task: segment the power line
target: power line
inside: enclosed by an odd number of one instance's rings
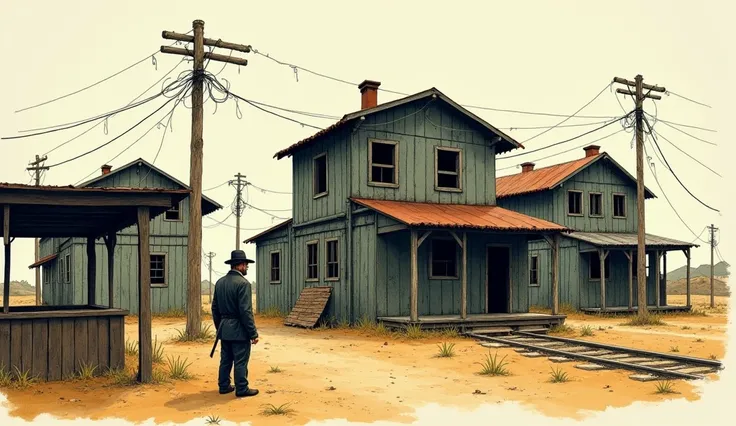
[[[272,217],[272,218],[284,220],[287,220],[288,218],[277,216],[272,214],[267,211],[254,206],[252,204],[246,203],[245,205],[251,208],[259,211]]]
[[[574,137],[542,147],[533,150],[520,153],[501,158],[499,160],[504,160],[521,156],[526,155],[543,150],[566,143],[576,140],[582,137],[595,132],[604,128],[621,120],[627,116],[623,116],[609,122],[608,123],[589,131]]]
[[[684,124],[674,122],[661,119],[657,119],[659,121],[673,125],[678,126],[700,130],[710,132],[717,132],[716,130],[702,127]]]
[[[679,151],[681,152],[696,162],[716,175],[720,177],[724,177],[723,176],[703,163],[692,156],[680,148],[668,139],[662,135],[659,131],[654,130],[654,134],[667,142]]]
[[[680,129],[672,125],[668,122],[663,120],[658,120],[665,124],[665,125],[674,129],[677,131],[682,133],[692,138],[705,143],[712,145],[717,146],[717,144],[703,139],[695,136]],[[650,115],[652,114],[645,113],[651,117],[656,119],[657,118]]]
[[[229,183],[229,181],[226,181],[216,186],[211,188],[203,189],[203,192],[210,191],[216,189],[225,185]]]
[[[205,225],[202,227],[205,227],[209,229],[219,226],[224,226],[235,229],[236,227],[232,225],[223,222],[225,222],[231,215],[232,217],[232,213],[222,221],[218,221],[215,219],[209,216],[204,216],[207,218],[217,223],[213,225]],[[252,228],[240,228],[241,231],[259,231],[263,230],[268,229],[271,227],[269,226],[270,227]]]
[[[682,182],[671,167],[667,161],[653,133],[653,131],[646,117],[643,117],[645,124],[646,124],[653,141],[657,149],[662,156],[665,164],[675,178],[686,191],[694,198],[703,205],[708,208],[717,212],[721,212],[716,209],[711,207],[704,203],[693,194]]]
[[[241,100],[258,109],[281,118],[299,124],[304,127],[308,127],[313,128],[319,130],[323,130],[323,128],[306,123],[282,115],[266,109],[238,95],[233,93],[227,89],[223,87],[224,91],[228,94],[240,100]]]
[[[171,127],[171,122],[173,118],[173,115],[179,103],[183,101],[186,96],[186,92],[180,96],[172,109],[168,114],[168,120],[164,128],[162,135],[161,141],[158,148],[157,152],[154,158],[150,164],[155,165],[155,164],[163,146],[167,130],[173,131],[173,127]],[[139,180],[138,187],[145,181],[152,170],[152,167],[149,167],[147,173]]]
[[[89,89],[115,77],[149,59],[150,58],[155,66],[156,64],[155,55],[159,53],[158,49],[142,59],[113,74],[83,88],[75,91],[41,103],[15,111],[15,113],[21,112],[49,104],[74,95]],[[170,46],[180,43],[178,42],[174,42]]]
[[[267,189],[257,186],[250,182],[247,182],[247,185],[251,186],[263,192],[264,193],[268,192],[269,193],[279,194],[286,195],[290,195],[293,193],[289,192],[283,192]]]
[[[708,105],[691,99],[671,91],[666,91],[665,94],[669,95],[673,95],[680,98],[691,102],[708,108],[712,108],[712,107]]]

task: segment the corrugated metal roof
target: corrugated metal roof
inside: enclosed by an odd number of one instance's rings
[[[636,247],[638,244],[638,233],[603,233],[581,232],[573,232],[567,236],[580,240],[596,246],[605,247]],[[670,247],[674,248],[683,247],[698,247],[698,245],[691,243],[658,236],[650,234],[645,234],[645,245],[655,247]]]
[[[30,265],[29,264],[29,269],[32,269],[40,266],[53,260],[57,258],[57,254],[52,254],[42,258]]]
[[[298,142],[281,151],[277,152],[273,157],[279,159],[291,155],[298,149],[312,142],[316,139],[339,128],[346,124],[362,117],[432,96],[443,101],[470,119],[476,122],[486,129],[499,137],[506,143],[497,149],[497,152],[504,152],[519,148],[524,148],[522,144],[455,102],[434,87],[412,95],[396,100],[380,104],[372,108],[357,111],[343,116],[339,121],[309,137]]]
[[[573,174],[605,154],[598,155],[584,158],[568,162],[537,169],[512,175],[500,177],[496,179],[496,197],[500,198],[548,190],[553,188]]]
[[[284,221],[253,236],[243,242],[247,244],[253,242],[257,239],[274,231],[292,223],[293,219],[289,219],[285,221]]]
[[[384,215],[410,226],[440,227],[508,231],[569,231],[569,229],[555,223],[532,217],[496,206],[484,205],[468,205],[427,203],[351,198],[356,203],[374,210]]]
[[[132,192],[139,193],[159,193],[182,194],[187,194],[192,191],[185,189],[180,190],[161,188],[138,188],[122,187],[108,188],[86,187],[82,188],[69,185],[67,186],[49,186],[47,185],[41,186],[13,183],[6,183],[0,182],[0,189],[16,189],[21,190],[44,191],[61,192],[65,191],[78,192],[102,192],[113,193],[117,192],[122,193],[128,193]]]
[[[636,184],[636,179],[618,163],[607,153],[600,153],[600,154],[533,170],[528,172],[523,172],[511,175],[496,178],[496,197],[501,198],[549,190],[555,187],[600,159],[604,159],[610,162]],[[649,189],[645,187],[645,198],[653,198],[656,196]]]

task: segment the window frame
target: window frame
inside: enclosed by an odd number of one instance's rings
[[[435,237],[430,240],[429,254],[428,258],[429,262],[428,269],[429,280],[456,280],[460,278],[459,263],[459,247],[454,238],[449,237]],[[453,258],[455,274],[454,276],[440,275],[434,275],[433,265],[434,263],[434,244],[438,241],[446,241],[452,244],[454,249],[454,260]]]
[[[628,199],[627,194],[623,193],[615,192],[612,195],[612,217],[616,219],[627,219],[627,209]],[[616,216],[616,197],[618,196],[623,198],[623,216]]]
[[[529,287],[540,287],[539,272],[539,254],[534,254],[530,256],[529,275]],[[536,280],[532,281],[532,272],[536,273]],[[534,264],[533,260],[536,260],[536,264]],[[536,268],[531,268],[533,264]]]
[[[312,159],[313,193],[313,199],[321,198],[328,195],[329,191],[329,179],[328,160],[327,153],[326,151],[316,155]],[[317,193],[318,187],[318,178],[316,165],[318,160],[323,157],[325,158],[325,191]]]
[[[454,192],[459,193],[463,192],[463,150],[460,148],[441,146],[434,146],[434,190],[442,192]],[[458,186],[457,188],[449,187],[443,187],[439,186],[439,179],[440,171],[438,167],[439,158],[439,151],[444,151],[455,152],[458,154],[457,169],[457,176]],[[443,172],[442,174],[450,175],[450,172]]]
[[[305,243],[306,251],[306,269],[305,282],[319,282],[319,248],[319,240],[310,240]],[[310,246],[316,246],[316,258],[314,264],[309,264],[309,250]],[[316,273],[316,277],[310,278],[309,274],[310,266],[314,266]]]
[[[63,269],[64,276],[64,283],[71,283],[71,267],[70,269],[71,261],[71,255],[72,254],[68,253],[64,255],[64,271]]]
[[[585,206],[584,203],[584,191],[580,190],[571,189],[567,190],[567,194],[566,201],[567,206],[566,211],[568,216],[579,217],[584,217]],[[573,193],[579,194],[580,198],[580,213],[571,213],[570,208],[570,194]]]
[[[269,252],[269,283],[275,285],[281,284],[282,283],[281,279],[282,275],[282,262],[281,250],[273,250]],[[273,256],[274,254],[278,255],[278,264],[277,268],[278,274],[278,280],[273,280],[273,273],[274,269],[273,262]]]
[[[336,238],[331,238],[325,239],[325,281],[340,281],[340,255],[339,250],[340,248],[339,239],[335,237]],[[337,275],[332,278],[329,274],[329,267],[330,263],[329,256],[329,243],[334,242],[336,245],[336,259],[334,263],[337,267]]]
[[[588,277],[590,281],[600,281],[601,277],[595,278],[592,275],[593,267],[593,263],[600,264],[600,260],[599,253],[591,250],[589,260]],[[605,265],[605,279],[609,280],[611,276],[611,251],[609,253],[604,261]],[[593,258],[596,255],[596,260],[594,263]]]
[[[150,261],[149,269],[150,287],[153,288],[165,288],[169,287],[168,274],[168,253],[162,252],[151,252],[149,255]],[[153,283],[153,256],[159,256],[163,257],[163,283]]]
[[[368,185],[377,187],[398,188],[399,186],[399,141],[373,138],[368,138]],[[373,148],[374,144],[393,145],[393,157],[394,165],[392,166],[394,171],[393,175],[394,183],[378,182],[372,180],[373,175],[372,170],[374,166],[373,159]],[[389,165],[377,163],[377,167],[389,168]]]
[[[178,219],[168,219],[166,215],[167,215],[168,212],[172,211],[173,207],[165,211],[163,217],[163,221],[168,222],[183,222],[182,212],[181,208],[182,206],[182,202],[180,201],[176,206],[176,210],[178,213]]]
[[[588,195],[589,195],[588,212],[589,217],[600,218],[605,217],[604,212],[604,198],[602,192],[589,192]],[[594,214],[590,211],[593,205],[592,199],[594,195],[599,196],[600,202],[600,214]]]

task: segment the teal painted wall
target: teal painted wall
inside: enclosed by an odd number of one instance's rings
[[[180,202],[181,220],[168,222],[163,214],[153,219],[150,225],[150,250],[152,254],[157,253],[166,254],[167,285],[163,287],[151,286],[151,300],[152,312],[157,313],[186,309],[186,297],[189,205],[187,198]],[[43,293],[43,301],[51,305],[78,304],[87,304],[87,269],[86,238],[53,238],[44,240],[40,243],[42,256],[57,252],[60,242],[67,241],[61,247],[62,251],[58,259],[43,268],[49,270],[51,279],[48,285],[44,280]],[[118,232],[114,263],[114,307],[126,309],[133,314],[138,314],[138,238],[137,226],[133,225]],[[89,187],[136,187],[180,189],[180,185],[154,170],[144,165],[130,167],[97,182],[93,182]],[[107,250],[102,239],[96,241],[96,304],[108,305],[108,272]],[[61,283],[52,277],[58,277],[59,261],[65,253],[71,253],[71,283]]]

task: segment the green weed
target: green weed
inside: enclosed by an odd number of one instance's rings
[[[583,337],[587,337],[595,335],[594,334],[593,328],[589,325],[585,325],[581,327],[581,331],[580,335]]]
[[[455,354],[454,348],[456,344],[452,343],[443,342],[442,345],[438,344],[439,350],[438,354],[435,356],[442,358],[448,358],[453,357]]]
[[[480,374],[488,376],[508,376],[510,373],[506,366],[508,363],[504,361],[506,357],[505,355],[499,362],[498,357],[497,359],[498,353],[492,356],[491,356],[490,351],[484,362],[480,363],[481,367]]]
[[[674,386],[672,382],[668,380],[664,380],[666,381],[659,381],[656,386],[656,393],[659,394],[671,394],[676,393],[674,390]]]
[[[290,403],[286,403],[279,406],[278,407],[272,404],[267,404],[261,414],[268,416],[279,415],[286,415],[290,414],[295,411],[289,407]]]
[[[176,359],[172,357],[167,357],[167,359],[169,370],[169,377],[175,380],[187,380],[192,378],[188,371],[188,369],[193,363],[188,363],[186,358],[182,360],[178,355]]]
[[[550,375],[550,382],[553,383],[562,383],[567,382],[569,381],[569,377],[567,373],[558,368],[556,369],[553,368]]]

